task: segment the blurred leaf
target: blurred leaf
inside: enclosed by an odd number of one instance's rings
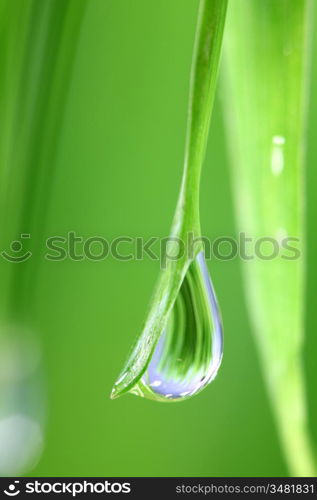
[[[303,218],[305,194],[303,189],[304,171],[305,128],[312,12],[312,2],[308,0],[234,0],[229,9],[225,48],[224,84],[226,91],[224,105],[232,157],[232,176],[236,205],[238,228],[249,237],[256,238],[267,237],[273,238],[279,243],[279,250],[285,248],[288,238],[298,238],[301,256],[297,259],[294,250],[272,259],[260,258],[244,261],[243,268],[249,308],[263,366],[264,375],[272,402],[281,440],[291,473],[295,475],[312,476],[316,472],[308,429],[302,361],[303,335],[303,316],[305,269],[305,235]],[[299,247],[293,239],[287,244],[291,247]],[[266,242],[272,254],[272,242]]]

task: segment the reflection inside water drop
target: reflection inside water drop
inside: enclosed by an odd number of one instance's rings
[[[164,332],[159,341],[146,371],[137,385],[132,388],[130,392],[137,395],[160,401],[173,401],[189,397],[202,389],[215,378],[222,359],[223,343],[222,324],[215,294],[202,251],[189,267]]]

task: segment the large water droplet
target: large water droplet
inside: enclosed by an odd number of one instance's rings
[[[131,389],[131,393],[159,401],[178,401],[189,397],[200,391],[214,379],[221,363],[223,347],[223,338],[221,318],[215,294],[202,251],[191,264],[186,274],[165,330],[158,343],[146,371],[138,383]]]

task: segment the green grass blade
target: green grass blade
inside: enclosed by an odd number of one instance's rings
[[[215,90],[227,4],[227,0],[201,0],[198,18],[191,76],[187,133],[184,170],[182,185],[172,228],[171,235],[180,239],[186,244],[187,235],[190,231],[196,238],[200,236],[199,203],[199,193],[200,173],[204,157]],[[183,257],[169,262],[168,266],[162,271],[152,300],[148,316],[142,333],[126,365],[118,378],[112,393],[112,397],[117,397],[131,389],[142,376],[148,365],[159,338],[162,333],[183,281],[187,270],[191,262],[185,249]],[[196,255],[202,248],[197,245],[195,249]],[[175,253],[179,252],[177,246]]]
[[[303,337],[303,315],[305,270],[304,227],[304,184],[305,114],[307,103],[308,62],[310,53],[311,13],[312,2],[308,0],[235,0],[230,4],[226,37],[224,84],[226,89],[225,111],[232,156],[234,193],[236,200],[238,228],[252,238],[269,236],[280,242],[288,236],[300,239],[300,259],[288,260],[280,257],[272,260],[255,259],[243,263],[243,268],[250,313],[253,323],[266,381],[275,415],[282,444],[291,474],[313,476],[316,472],[308,429],[304,379],[302,361]],[[268,242],[268,250],[272,251],[272,246]]]
[[[4,103],[4,119],[1,124],[2,140],[0,147],[0,201],[1,209],[0,218],[1,236],[0,240],[2,248],[9,248],[11,242],[19,239],[22,232],[31,234],[29,248],[32,252],[33,258],[19,266],[1,260],[0,265],[2,279],[0,287],[0,307],[3,316],[12,316],[17,320],[31,314],[33,296],[39,263],[38,254],[42,244],[46,213],[50,197],[57,145],[63,118],[64,106],[67,100],[71,71],[86,0],[67,0],[61,3],[51,0],[43,2],[28,0],[14,3],[8,2],[2,5],[7,19],[3,33],[2,57],[5,65],[5,71],[0,82],[1,98]]]

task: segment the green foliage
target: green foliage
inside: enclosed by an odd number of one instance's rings
[[[179,259],[171,260],[161,274],[154,295],[146,323],[142,333],[125,367],[113,389],[112,398],[116,397],[130,390],[139,380],[149,364],[156,345],[163,331],[175,302],[187,271],[191,262],[186,244],[188,240],[187,235],[192,232],[194,238],[200,238],[199,195],[200,173],[205,152],[214,97],[226,10],[228,0],[202,0],[200,5],[190,84],[189,109],[184,171],[180,193],[171,233],[171,245],[174,249],[175,255],[179,252],[174,237],[185,243],[185,252]],[[194,259],[202,249],[202,243],[196,245]]]
[[[283,446],[291,472],[296,475],[314,475],[315,471],[308,429],[302,361],[303,337],[303,309],[305,302],[305,244],[304,211],[305,207],[304,172],[305,134],[311,32],[312,4],[311,0],[251,0],[235,0],[230,5],[226,36],[225,65],[223,82],[226,89],[224,106],[232,156],[232,175],[239,229],[252,238],[273,237],[281,244],[283,239],[290,237],[299,241],[300,258],[294,260],[282,259],[257,259],[244,262],[243,269],[250,314],[252,318],[265,378],[271,399]],[[272,254],[272,245],[268,243],[268,252]]]

